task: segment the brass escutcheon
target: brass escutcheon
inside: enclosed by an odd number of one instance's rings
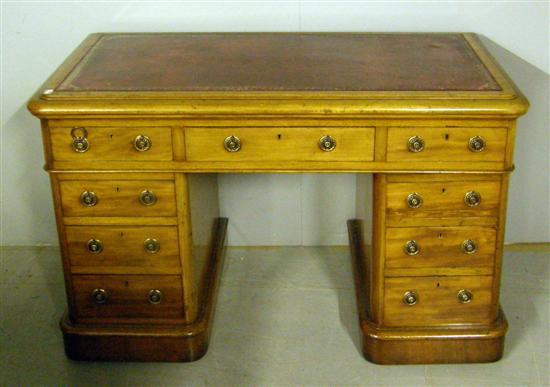
[[[108,296],[107,292],[103,289],[94,289],[91,294],[91,297],[93,301],[97,304],[104,304],[107,302]]]
[[[411,306],[417,304],[418,300],[418,296],[416,292],[414,291],[408,291],[404,294],[403,299],[403,301],[406,305]]]
[[[465,194],[464,200],[465,204],[469,206],[470,207],[474,207],[479,205],[481,201],[481,196],[478,192],[472,191],[470,191]]]
[[[103,250],[103,245],[101,241],[97,239],[92,238],[86,244],[88,252],[92,253],[93,254],[98,254],[102,252]]]
[[[457,294],[457,298],[459,302],[465,304],[471,302],[472,298],[473,300],[473,295],[471,291],[466,289],[461,289]]]
[[[462,244],[462,249],[464,253],[469,254],[473,254],[477,251],[477,247],[475,242],[473,240],[467,239],[469,240],[464,240]]]
[[[155,204],[157,200],[156,196],[153,191],[148,190],[144,190],[140,193],[139,198],[139,200],[142,205],[149,206]]]
[[[484,150],[485,148],[485,141],[482,137],[478,136],[473,137],[469,139],[468,147],[470,151],[475,152],[480,152]]]
[[[72,147],[75,152],[83,153],[89,150],[90,144],[87,138],[88,134],[86,128],[82,127],[73,127],[70,132],[72,139]]]
[[[147,300],[148,298],[149,303],[154,304],[159,304],[162,300],[162,293],[160,290],[156,289],[153,289],[148,292]]]
[[[319,139],[319,147],[322,151],[329,152],[333,151],[336,147],[336,141],[333,137],[329,135],[325,135]]]
[[[150,138],[148,136],[139,134],[133,141],[134,147],[137,151],[142,152],[148,151],[151,147],[152,146],[152,142]]]
[[[417,193],[412,193],[407,196],[407,205],[411,208],[415,209],[421,207],[423,203],[423,200],[421,196]]]
[[[225,138],[224,143],[224,147],[226,151],[231,152],[238,152],[241,148],[241,140],[237,137],[232,135]]]
[[[160,243],[157,239],[153,238],[147,238],[144,242],[144,248],[147,253],[153,254],[157,253],[160,249]]]
[[[404,246],[404,252],[408,255],[409,255],[413,256],[418,254],[420,250],[420,247],[418,243],[414,240],[410,240],[406,242]]]
[[[96,194],[92,191],[83,191],[80,196],[80,200],[83,205],[87,207],[92,207],[96,205],[98,201],[98,198]]]
[[[414,136],[408,139],[408,149],[410,152],[417,153],[423,151],[425,147],[425,142],[421,137],[417,136]]]

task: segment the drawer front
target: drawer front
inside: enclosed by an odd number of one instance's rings
[[[346,128],[330,128],[187,128],[185,132],[187,160],[193,161],[332,161],[372,161],[374,156],[374,127]],[[240,150],[232,152],[225,149],[224,140],[231,136],[237,137],[240,143]],[[321,149],[320,139],[329,135],[335,143],[334,149],[330,150],[330,138],[325,151]]]
[[[491,309],[491,298],[492,276],[469,276],[447,277],[439,276],[437,277],[402,277],[385,279],[384,302],[384,323],[388,326],[432,326],[449,324],[488,323],[492,322]],[[465,291],[471,293],[471,299],[466,303],[459,301],[459,293],[463,298]],[[409,301],[411,294],[415,297],[416,303],[409,305],[404,299],[406,294]]]
[[[113,180],[94,180],[91,174],[89,181],[82,180],[66,181],[60,181],[60,187],[63,212],[66,217],[79,216],[93,217],[98,216],[144,217],[150,216],[161,217],[171,217],[176,215],[175,188],[173,181],[150,181],[128,180],[119,181]],[[83,203],[88,199],[88,205]]]
[[[494,263],[496,235],[496,229],[487,227],[405,227],[403,228],[388,228],[386,232],[386,258],[385,263],[386,269],[394,269],[461,268],[485,268],[485,274],[491,274]]]
[[[181,277],[176,275],[133,275],[129,276],[121,275],[74,275],[72,278],[77,316],[83,318],[184,318],[183,310]],[[154,292],[160,290],[160,300],[158,299],[159,293]],[[151,291],[156,293],[150,296]],[[153,303],[149,300],[151,296]]]
[[[451,162],[504,162],[507,134],[507,128],[434,128],[394,127],[388,128],[387,155],[387,161],[427,161],[440,162],[444,161]]]
[[[160,160],[172,160],[172,132],[170,128],[144,127],[139,128],[125,127],[87,127],[83,128],[61,127],[54,127],[50,129],[51,133],[52,152],[54,160],[62,161],[79,160],[109,160],[136,161],[145,160],[149,161]],[[73,143],[77,137],[76,143],[80,143],[85,136],[85,143],[79,151],[75,150]]]
[[[122,267],[127,266],[149,268],[180,268],[177,227],[172,226],[140,227],[90,226],[69,226],[65,228],[68,242],[69,257],[71,266],[98,267],[102,268],[118,266]]]
[[[387,204],[386,211],[388,224],[397,226],[414,225],[422,226],[422,219],[428,218],[437,219],[450,219],[460,224],[464,218],[483,218],[491,217],[494,221],[498,215],[500,195],[500,179],[480,180],[468,181],[466,176],[464,180],[432,181],[419,180],[418,182],[391,182],[387,184]],[[467,203],[467,196],[471,199],[479,196],[478,204]],[[481,219],[486,222],[491,219]]]

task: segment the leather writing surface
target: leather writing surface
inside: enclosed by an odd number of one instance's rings
[[[249,34],[116,34],[103,36],[57,88],[61,91],[493,91],[502,90],[461,34],[277,34],[253,33]]]

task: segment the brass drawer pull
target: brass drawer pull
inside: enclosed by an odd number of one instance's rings
[[[238,152],[241,148],[241,140],[237,137],[232,135],[225,138],[224,143],[224,147],[226,151],[231,152]]]
[[[103,289],[94,289],[91,294],[91,297],[93,301],[97,304],[104,304],[107,302],[108,298],[108,293]]]
[[[477,192],[473,191],[472,191],[465,193],[464,201],[466,205],[470,207],[474,207],[479,205],[481,201],[481,195]]]
[[[160,290],[156,289],[153,289],[149,291],[147,297],[149,303],[154,304],[159,304],[162,300],[162,293]]]
[[[82,127],[73,127],[70,132],[72,139],[73,137],[72,143],[72,147],[75,152],[83,153],[89,150],[90,144],[87,138],[88,134],[86,128]]]
[[[403,299],[403,301],[406,305],[411,306],[417,304],[418,300],[418,294],[414,291],[408,291],[404,294]]]
[[[153,191],[147,190],[145,190],[140,193],[139,198],[140,203],[146,206],[154,205],[156,203],[157,199],[157,198]]]
[[[421,196],[417,193],[413,193],[409,194],[406,201],[407,201],[407,205],[411,208],[415,209],[421,207],[423,203],[423,200]]]
[[[464,240],[462,244],[462,251],[467,254],[473,254],[477,251],[477,247],[475,241],[468,239],[469,240]]]
[[[480,152],[484,150],[486,145],[485,141],[482,137],[478,136],[473,137],[469,139],[468,147],[471,152]]]
[[[411,152],[416,153],[421,152],[424,150],[425,146],[425,142],[421,137],[417,136],[414,136],[408,139],[408,150]]]
[[[103,244],[100,240],[92,238],[88,241],[86,245],[88,252],[92,253],[93,254],[98,254],[102,252],[103,250]]]
[[[158,252],[160,249],[160,243],[157,239],[153,238],[147,238],[144,242],[144,248],[146,252],[150,254],[154,254]]]
[[[459,302],[465,304],[471,302],[472,298],[473,300],[473,295],[471,291],[466,289],[461,289],[457,294],[457,298]]]
[[[149,150],[150,149],[152,145],[152,141],[151,140],[148,136],[144,135],[138,135],[134,140],[133,144],[135,149],[140,152],[144,152]]]
[[[83,191],[80,197],[80,200],[83,205],[87,207],[92,207],[96,205],[98,201],[98,198],[96,194],[92,191]]]
[[[333,151],[336,147],[336,141],[332,136],[328,135],[324,136],[319,139],[319,147],[322,151],[329,152]]]
[[[413,256],[418,254],[420,250],[420,247],[418,243],[414,240],[410,240],[406,242],[404,246],[404,252],[408,255],[409,255]]]

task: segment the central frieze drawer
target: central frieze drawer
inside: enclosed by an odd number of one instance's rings
[[[492,322],[491,305],[492,276],[434,276],[432,277],[405,277],[385,278],[384,303],[384,323],[388,326],[421,326],[455,324],[483,323],[488,324]]]
[[[60,181],[63,214],[68,217],[79,216],[104,216],[137,217],[147,216],[162,217],[176,217],[175,186],[173,181],[121,180],[96,180],[92,178],[88,180]]]
[[[66,231],[71,266],[95,268],[117,267],[141,267],[145,270],[149,269],[180,268],[177,226],[136,227],[104,226],[67,226]]]
[[[249,127],[247,128],[186,128],[185,133],[186,153],[188,161],[336,161],[372,161],[374,157],[374,127],[328,128],[277,128]]]
[[[84,318],[165,318],[184,318],[184,313],[181,277],[176,275],[73,275],[72,283],[76,306],[77,316]]]

